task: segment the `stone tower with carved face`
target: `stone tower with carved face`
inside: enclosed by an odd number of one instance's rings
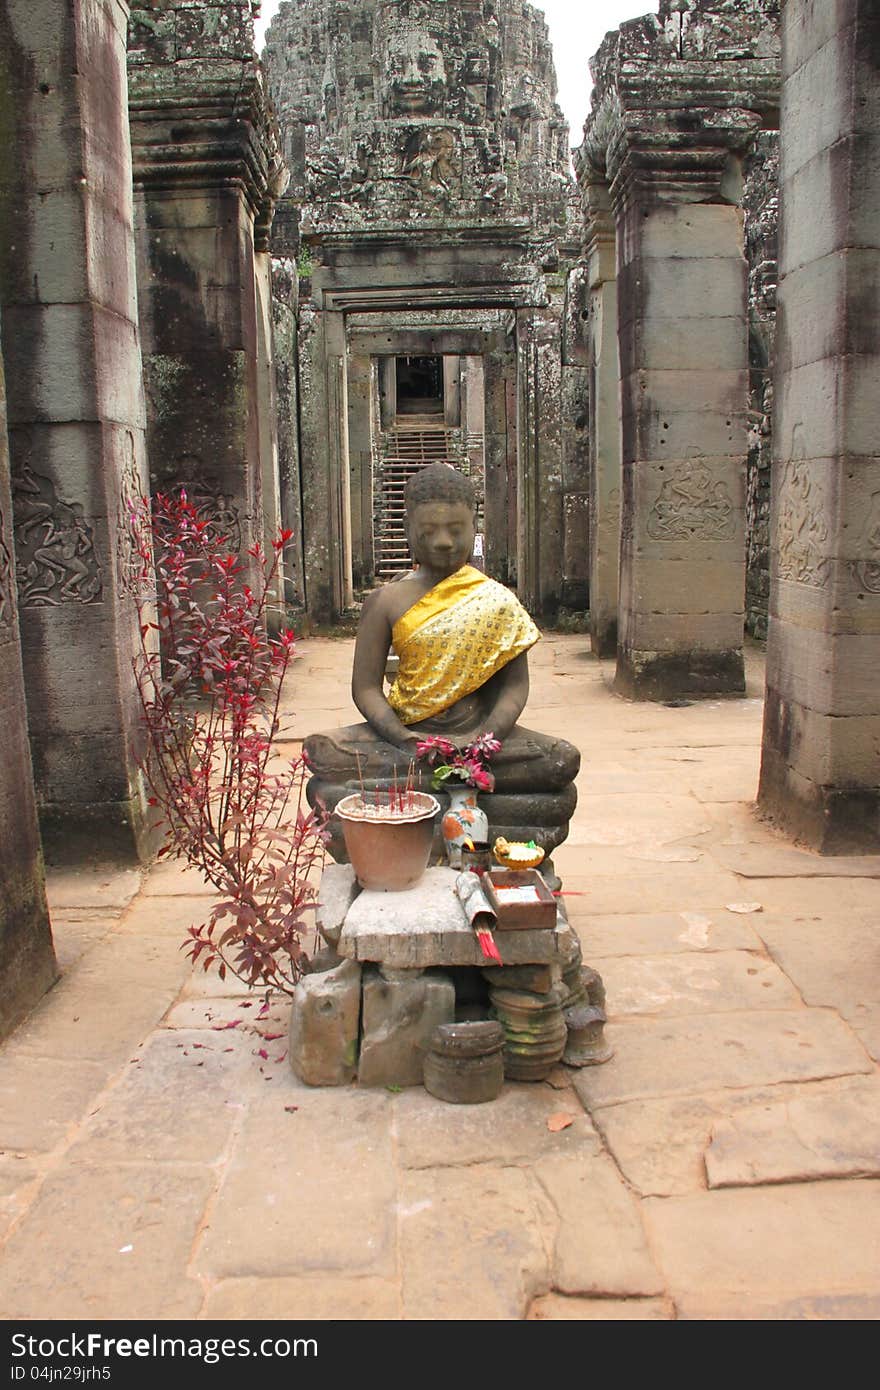
[[[337,228],[372,221],[472,220],[525,214],[546,229],[563,225],[569,194],[567,126],[555,99],[555,78],[546,24],[539,12],[520,0],[306,0],[283,5],[269,29],[266,53],[271,95],[281,123],[287,160],[294,174],[288,198],[308,207],[316,225]]]

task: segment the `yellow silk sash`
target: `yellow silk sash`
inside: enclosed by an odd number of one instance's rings
[[[540,639],[532,619],[510,591],[468,564],[433,587],[402,615],[392,630],[393,647],[399,658],[399,672],[387,698],[403,723],[409,725],[439,714],[465,696],[478,690],[499,670]]]

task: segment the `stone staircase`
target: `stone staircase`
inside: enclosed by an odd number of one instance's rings
[[[446,462],[468,473],[467,457],[462,449],[460,432],[453,433],[441,425],[428,424],[423,417],[410,423],[398,420],[394,429],[383,436],[383,444],[377,476],[374,503],[374,530],[376,550],[376,576],[383,583],[407,571],[412,563],[405,534],[404,489],[411,475],[429,463]]]

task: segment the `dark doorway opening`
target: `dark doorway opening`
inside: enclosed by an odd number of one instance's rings
[[[409,356],[396,358],[396,389],[398,414],[442,414],[444,407],[443,376],[443,359],[440,355],[424,357]]]

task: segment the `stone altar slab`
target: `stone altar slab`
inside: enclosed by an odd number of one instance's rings
[[[361,891],[354,899],[345,916],[337,947],[339,955],[356,960],[379,962],[392,968],[405,969],[460,965],[485,967],[486,963],[454,890],[458,870],[442,867],[429,868],[416,887],[401,892]],[[495,932],[495,940],[504,965],[551,963],[559,959],[572,930],[559,913],[556,928]],[[336,866],[352,873],[350,866]]]

